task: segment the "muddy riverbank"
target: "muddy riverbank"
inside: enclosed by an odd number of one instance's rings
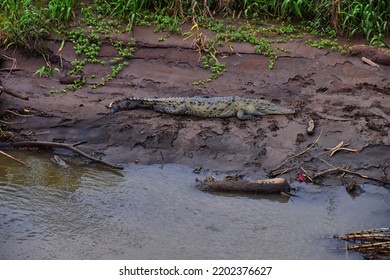
[[[136,161],[142,164],[173,163],[230,173],[239,172],[258,178],[268,177],[270,172],[295,167],[292,171],[281,175],[293,180],[304,169],[311,177],[327,169],[340,167],[374,178],[378,181],[368,180],[352,174],[343,179],[343,184],[353,180],[377,183],[390,181],[390,66],[372,67],[362,62],[359,57],[345,56],[333,51],[316,49],[307,45],[303,39],[275,45],[288,49],[289,53],[280,51],[273,70],[268,69],[269,58],[256,54],[251,44],[234,44],[234,53],[225,53],[218,59],[226,65],[227,71],[216,79],[203,85],[193,86],[193,82],[205,79],[210,75],[209,70],[202,68],[198,52],[194,51],[189,40],[184,42],[182,37],[172,35],[162,42],[158,40],[162,35],[144,27],[136,28],[133,35],[137,44],[137,49],[117,78],[96,89],[85,87],[72,92],[52,94],[48,90],[65,88],[58,82],[66,73],[72,60],[76,57],[71,43],[67,42],[59,54],[60,41],[52,40],[48,45],[57,59],[53,64],[60,72],[54,71],[52,78],[41,78],[33,73],[45,64],[42,56],[31,54],[18,49],[7,49],[7,55],[15,60],[4,59],[2,67],[11,67],[14,62],[21,71],[0,73],[3,84],[29,96],[28,102],[3,94],[0,98],[0,111],[4,120],[13,124],[2,125],[2,129],[12,132],[15,140],[37,140],[70,143],[89,141],[78,148],[94,155],[115,163],[127,164]],[[266,99],[287,108],[295,108],[296,114],[292,116],[266,116],[254,121],[242,121],[236,118],[222,119],[203,119],[185,116],[172,116],[146,110],[136,110],[107,115],[107,106],[110,102],[130,96],[145,97],[225,96],[232,95]],[[90,84],[108,74],[106,67],[88,63],[83,71]],[[115,56],[115,49],[104,43],[98,57],[107,60]],[[15,116],[5,110],[20,111],[28,108],[28,117]],[[349,145],[333,154],[325,149],[334,147],[343,142]],[[306,131],[311,118],[315,124],[315,132],[310,136]],[[332,183],[339,173],[321,177]],[[130,40],[130,36],[122,34],[120,40]],[[296,155],[306,150],[300,157]]]

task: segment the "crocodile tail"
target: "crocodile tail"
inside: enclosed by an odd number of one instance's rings
[[[110,111],[110,113],[115,113],[120,111],[129,110],[135,109],[137,107],[137,103],[135,100],[126,98],[122,100],[116,101],[110,104],[108,107]]]

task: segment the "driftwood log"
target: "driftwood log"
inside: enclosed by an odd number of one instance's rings
[[[390,49],[389,49],[374,47],[362,44],[358,44],[351,47],[350,55],[355,56],[364,57],[376,63],[384,65],[390,65]]]
[[[289,192],[291,188],[287,181],[283,178],[278,178],[259,180],[246,180],[241,178],[239,179],[216,179],[212,177],[207,177],[205,180],[200,182],[197,187],[201,190],[205,191],[226,192],[242,192],[260,194],[267,194],[276,193]]]

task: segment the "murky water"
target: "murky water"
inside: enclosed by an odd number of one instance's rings
[[[345,243],[332,239],[333,235],[371,228],[390,227],[390,191],[381,187],[364,185],[366,192],[354,199],[346,193],[343,187],[306,186],[298,193],[300,197],[290,199],[277,196],[249,196],[217,195],[199,191],[194,187],[195,179],[205,176],[193,174],[190,168],[176,165],[152,166],[131,165],[119,173],[115,173],[96,165],[85,164],[71,160],[72,169],[64,169],[51,162],[49,155],[18,153],[13,154],[26,161],[29,167],[24,167],[0,156],[0,259],[348,259],[360,259],[361,255],[338,249]]]

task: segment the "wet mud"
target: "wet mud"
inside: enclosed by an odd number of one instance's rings
[[[18,50],[7,50],[7,54],[15,58],[20,71],[11,73],[0,72],[3,84],[29,96],[28,102],[3,94],[0,98],[0,110],[5,117],[5,110],[29,109],[30,117],[8,116],[7,120],[14,123],[6,126],[17,140],[37,140],[70,143],[88,140],[80,149],[111,162],[125,164],[136,161],[141,164],[174,163],[227,173],[240,172],[256,178],[268,177],[270,172],[292,167],[300,167],[281,175],[293,180],[302,166],[310,176],[332,167],[344,167],[383,182],[390,182],[390,66],[372,67],[362,62],[358,57],[346,56],[327,50],[320,50],[307,46],[304,39],[275,45],[288,49],[290,53],[279,52],[274,69],[268,70],[268,58],[256,54],[252,46],[245,44],[234,44],[234,54],[221,49],[223,55],[218,59],[226,65],[227,71],[217,79],[203,85],[193,86],[193,82],[205,79],[210,75],[209,70],[201,68],[199,53],[192,49],[191,43],[173,35],[163,42],[158,42],[160,35],[147,28],[138,28],[133,32],[137,42],[137,49],[126,68],[114,80],[94,90],[88,87],[63,94],[50,94],[48,90],[65,88],[59,81],[66,73],[70,66],[70,61],[76,57],[71,43],[66,43],[60,58],[52,65],[60,69],[59,73],[55,72],[52,78],[41,78],[33,73],[45,64],[42,57]],[[110,102],[131,96],[144,97],[227,96],[231,95],[265,99],[287,108],[294,108],[297,114],[290,116],[265,116],[254,121],[242,121],[236,118],[222,119],[204,119],[186,116],[173,116],[147,110],[136,110],[107,114],[107,106]],[[84,72],[91,84],[109,73],[109,67],[86,65]],[[116,55],[115,49],[105,44],[100,53],[100,58],[106,60]],[[357,151],[339,150],[332,155],[325,149],[334,147],[343,141],[346,148]],[[50,41],[49,47],[57,59],[60,42]],[[314,120],[315,125],[314,134],[308,135],[307,128],[310,120]],[[331,183],[335,180],[340,184],[339,173],[323,178]],[[350,180],[368,181],[367,179],[350,175]],[[2,67],[10,67],[13,61],[5,60]],[[130,36],[121,35],[121,40],[130,40]],[[300,157],[296,155],[306,150]]]

